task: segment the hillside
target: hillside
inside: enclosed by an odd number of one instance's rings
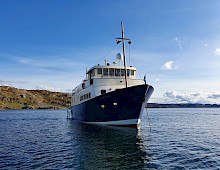
[[[0,110],[7,109],[58,109],[65,108],[69,107],[71,98],[69,97],[67,93],[55,92],[53,92],[45,90],[30,90],[18,89],[13,87],[7,86],[0,86]]]

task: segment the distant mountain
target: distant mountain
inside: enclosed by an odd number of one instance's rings
[[[68,108],[70,105],[71,98],[70,97],[67,93],[55,92],[53,92],[45,90],[30,90],[18,89],[13,87],[7,86],[0,86],[0,110],[5,109],[55,109]]]

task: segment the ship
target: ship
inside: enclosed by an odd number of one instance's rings
[[[124,25],[121,21],[121,37],[116,39],[117,44],[122,43],[122,53],[118,53],[116,56],[116,61],[111,64],[105,61],[103,65],[98,64],[87,70],[86,77],[77,87],[72,90],[71,103],[71,118],[83,123],[90,124],[113,126],[124,126],[140,128],[142,114],[147,106],[147,103],[154,90],[152,86],[146,83],[146,78],[141,79],[136,78],[137,76],[137,68],[130,66],[126,66],[126,58],[125,43],[131,43],[130,39],[124,37]]]

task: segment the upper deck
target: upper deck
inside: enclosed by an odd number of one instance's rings
[[[82,83],[75,88],[72,92],[72,105],[76,105],[81,103],[85,101],[100,95],[111,92],[117,89],[119,89],[126,88],[125,79],[125,70],[123,66],[118,66],[106,64],[107,65],[98,65],[94,66],[88,70],[86,74],[86,78],[82,81]],[[144,84],[144,81],[141,79],[136,79],[136,73],[137,69],[134,67],[129,66],[131,67],[126,67],[127,79],[127,87],[129,87]]]
[[[98,78],[121,78],[125,76],[125,70],[123,66],[118,66],[106,64],[107,65],[98,65],[91,68],[87,71],[87,79]],[[131,67],[126,67],[127,77],[129,79],[136,79],[136,73],[137,69],[135,67],[129,66]]]

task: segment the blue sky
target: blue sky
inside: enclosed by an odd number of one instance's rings
[[[107,1],[99,0],[69,0],[65,1],[57,0],[0,0],[0,84],[14,86],[19,88],[34,89],[44,89],[64,91],[68,91],[78,85],[85,76],[86,67],[90,68],[104,57],[108,58],[109,61],[114,61],[117,53],[121,51],[121,46],[115,44],[115,38],[121,36],[120,27],[120,22],[124,20],[125,30],[125,36],[131,38],[132,42],[130,49],[130,56],[132,56],[139,71],[140,79],[146,74],[148,83],[154,85],[155,91],[149,102],[170,103],[190,102],[209,103],[220,103],[220,1],[216,0],[170,0],[166,1],[162,0],[111,0]]]

